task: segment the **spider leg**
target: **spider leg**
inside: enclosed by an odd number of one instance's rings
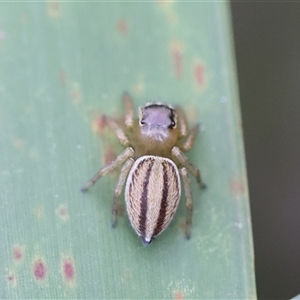
[[[130,158],[132,158],[134,156],[134,152],[133,148],[129,147],[128,147],[121,153],[120,153],[114,161],[108,164],[102,168],[88,181],[86,185],[82,187],[81,191],[84,192],[86,192],[88,188],[95,184],[99,179],[116,168]]]
[[[193,215],[193,199],[191,189],[191,183],[188,174],[187,169],[184,167],[180,169],[180,173],[182,177],[183,181],[185,194],[186,200],[186,210],[187,208],[186,215],[186,219],[185,234],[187,239],[189,239],[191,235],[192,213]]]
[[[109,117],[107,117],[107,122],[109,127],[115,134],[119,140],[121,144],[125,146],[129,146],[129,141],[121,125],[118,124],[113,118]]]
[[[200,186],[200,188],[205,189],[206,187],[205,183],[203,182],[201,178],[200,171],[197,167],[190,163],[188,159],[179,148],[175,146],[176,147],[173,147],[171,151],[173,156],[179,161],[181,165],[187,169],[196,179],[198,183]]]
[[[182,147],[182,151],[186,152],[186,151],[190,150],[193,146],[196,138],[199,131],[199,124],[198,124],[192,128],[188,133],[184,142],[183,143]]]
[[[132,128],[134,124],[134,108],[131,97],[129,94],[130,93],[125,92],[123,95],[123,100],[125,109],[124,122],[126,127],[128,128]]]
[[[130,129],[133,127],[134,123],[134,107],[130,96],[126,91],[123,95],[123,99],[125,111],[124,118],[125,129]],[[107,117],[107,122],[109,127],[116,135],[122,145],[126,146],[130,146],[130,143],[128,138],[125,132],[123,127],[116,121],[112,118],[111,117]]]
[[[181,137],[185,137],[188,133],[188,122],[185,114],[183,110],[180,106],[176,106],[177,118],[177,122],[179,130],[179,136]]]
[[[117,215],[118,215],[119,202],[119,198],[121,193],[128,174],[134,162],[134,160],[133,158],[129,158],[129,159],[125,161],[124,165],[123,165],[116,184],[114,191],[114,195],[112,207],[112,218],[111,223],[112,227],[115,227]]]

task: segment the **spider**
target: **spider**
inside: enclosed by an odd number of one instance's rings
[[[148,245],[152,240],[166,229],[175,214],[181,195],[181,187],[180,174],[183,182],[186,200],[186,218],[185,235],[189,240],[191,233],[191,229],[193,206],[193,200],[188,172],[194,176],[202,189],[206,187],[200,176],[200,170],[190,162],[184,153],[192,148],[199,130],[199,123],[189,131],[187,119],[182,109],[178,106],[174,108],[170,105],[159,102],[150,102],[140,108],[138,120],[134,119],[134,108],[131,98],[128,93],[124,93],[123,98],[125,110],[124,119],[124,124],[120,124],[112,118],[107,117],[108,126],[116,135],[121,144],[126,148],[119,154],[116,159],[99,170],[81,190],[84,192],[93,185],[103,176],[123,164],[115,187],[112,208],[112,226],[115,226],[118,213],[119,199],[126,180],[125,195],[126,208],[132,227],[142,239],[143,244]]]

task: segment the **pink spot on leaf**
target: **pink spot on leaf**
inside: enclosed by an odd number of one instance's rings
[[[118,31],[122,34],[124,35],[127,34],[128,29],[128,25],[126,20],[123,18],[121,18],[118,23],[117,26]]]
[[[16,285],[16,280],[17,282],[16,277],[16,276],[14,272],[10,271],[7,276],[7,280],[10,285],[15,287]]]
[[[234,197],[238,198],[246,193],[246,188],[244,183],[241,179],[237,178],[235,178],[231,181],[230,186],[231,192],[234,196]]]
[[[39,206],[35,208],[34,211],[35,214],[38,219],[41,219],[44,215],[44,208],[41,206]]]
[[[106,164],[110,163],[116,159],[116,154],[112,148],[108,148],[105,153],[104,158],[104,163]]]
[[[13,257],[14,261],[19,262],[21,261],[23,257],[23,253],[22,249],[20,245],[15,245],[13,248]]]
[[[59,210],[59,214],[61,217],[65,217],[67,214],[67,213],[66,209],[62,208]]]
[[[74,102],[74,103],[78,103],[80,100],[80,91],[75,89],[74,89],[70,91],[70,95],[72,99]]]
[[[96,129],[95,127],[96,131],[102,131],[107,125],[107,119],[106,115],[99,115],[95,121]]]
[[[80,83],[78,82],[73,82],[72,86],[70,90],[70,94],[71,98],[75,104],[79,103],[81,99],[81,92]]]
[[[68,210],[66,205],[61,205],[56,209],[56,213],[59,218],[64,221],[67,221],[69,218]]]
[[[46,268],[45,262],[40,258],[34,262],[33,271],[34,276],[36,280],[40,281],[45,279],[47,271]]]
[[[47,7],[48,15],[52,18],[56,18],[58,17],[60,13],[59,2],[57,1],[50,1],[47,3]]]
[[[197,63],[194,68],[194,77],[196,82],[199,87],[200,87],[204,86],[205,82],[204,66],[202,64],[198,63]]]
[[[61,70],[59,74],[59,78],[63,86],[65,86],[67,79],[67,74],[65,70]]]
[[[61,266],[63,278],[67,283],[72,285],[73,284],[75,283],[75,274],[76,276],[75,265],[73,259],[70,257],[64,257],[62,260]]]
[[[177,79],[181,79],[182,75],[183,65],[183,50],[181,44],[177,42],[176,42],[171,45],[171,54],[173,62],[173,66],[175,74]]]
[[[184,299],[184,297],[181,291],[176,291],[174,297],[174,299],[179,300],[180,300]]]

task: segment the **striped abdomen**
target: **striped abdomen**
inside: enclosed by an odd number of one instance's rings
[[[180,199],[181,189],[179,174],[177,167],[174,162],[167,158],[155,156],[143,156],[135,161],[128,176],[125,191],[125,198],[128,215],[132,226],[138,235],[142,237],[144,244],[149,244],[153,238],[161,233],[168,225],[172,219],[176,211]]]

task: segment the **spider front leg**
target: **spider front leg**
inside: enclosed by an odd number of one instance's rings
[[[185,114],[183,110],[180,106],[177,106],[176,109],[177,115],[177,119],[179,131],[179,136],[181,137],[185,137],[188,133],[188,122]]]
[[[182,142],[180,147],[183,152],[185,152],[189,150],[193,147],[195,140],[199,131],[199,123],[195,126],[190,130],[189,131],[188,122],[186,116],[184,112],[181,107],[176,107],[178,124],[179,132],[179,138],[180,136]]]
[[[130,158],[131,158],[134,156],[134,152],[133,148],[129,147],[128,147],[120,154],[117,157],[114,161],[108,164],[102,168],[91,178],[86,185],[82,187],[81,191],[84,192],[86,192],[88,188],[95,184],[99,179],[116,168]]]
[[[109,117],[107,117],[107,122],[109,127],[115,134],[119,140],[122,145],[128,147],[130,144],[128,138],[125,133],[123,129],[113,118]]]
[[[114,194],[113,202],[112,207],[112,218],[111,223],[112,227],[115,227],[117,215],[118,215],[119,202],[119,198],[121,193],[128,174],[134,162],[134,160],[133,158],[129,158],[124,164],[122,168],[115,187]]]
[[[129,93],[125,92],[123,95],[124,109],[125,107],[124,122],[126,127],[128,128],[132,128],[134,124],[134,108],[131,97],[130,97]]]
[[[186,208],[187,210],[186,215],[185,234],[186,238],[189,239],[191,235],[192,213],[193,215],[193,199],[191,189],[191,185],[187,170],[184,166],[183,168],[180,169],[180,173],[182,177],[183,181],[185,194],[186,200]]]
[[[190,130],[186,136],[186,138],[181,148],[183,149],[181,150],[185,152],[189,150],[193,147],[196,138],[199,131],[199,124],[198,124]]]
[[[173,156],[179,161],[181,165],[187,169],[196,179],[198,183],[200,186],[200,188],[205,189],[206,187],[205,183],[202,181],[200,171],[199,169],[188,161],[188,159],[179,148],[175,146],[176,147],[173,147],[171,151]]]
[[[125,92],[123,95],[124,106],[125,110],[124,119],[124,123],[127,129],[131,129],[133,127],[134,123],[134,109],[133,104],[131,98],[129,94]],[[107,117],[107,122],[109,127],[115,134],[119,140],[121,144],[128,147],[130,144],[129,140],[124,130],[123,126],[119,125],[117,121],[110,117]]]

